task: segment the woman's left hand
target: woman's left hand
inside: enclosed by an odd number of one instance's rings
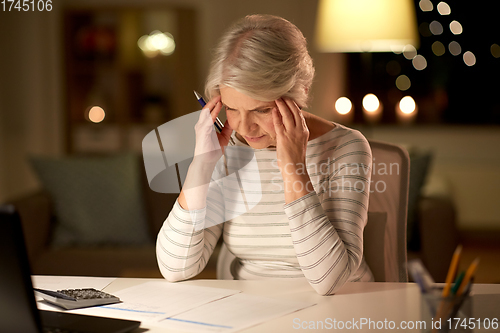
[[[284,177],[284,171],[288,172],[300,168],[305,171],[306,149],[309,136],[309,130],[302,112],[295,102],[288,98],[281,98],[275,101],[277,108],[273,109],[272,114],[275,132],[276,132],[276,145],[278,165]]]

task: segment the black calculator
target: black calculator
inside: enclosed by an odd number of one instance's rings
[[[34,288],[35,294],[43,298],[47,302],[58,306],[68,310],[103,305],[112,304],[121,302],[121,300],[117,297],[108,293],[91,288],[79,289],[70,289],[53,291]]]

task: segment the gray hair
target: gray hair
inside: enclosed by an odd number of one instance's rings
[[[269,15],[250,15],[236,22],[222,37],[216,49],[207,79],[205,89],[206,95],[212,98],[220,94],[219,87],[223,85],[234,89],[252,98],[263,101],[273,101],[281,97],[290,97],[301,107],[307,107],[308,94],[314,75],[314,68],[312,60],[308,52],[306,39],[301,32],[295,25],[280,17]]]

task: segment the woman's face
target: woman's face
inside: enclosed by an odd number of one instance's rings
[[[265,102],[256,100],[229,87],[220,86],[221,103],[225,106],[227,118],[230,126],[235,130],[239,139],[245,142],[254,149],[261,149],[270,147],[276,145],[276,135],[273,122],[272,113],[272,109],[276,107],[275,101]]]

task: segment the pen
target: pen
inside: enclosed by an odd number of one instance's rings
[[[451,294],[454,295],[456,295],[459,288],[464,278],[465,274],[465,273],[463,270],[457,277],[457,278],[453,287],[451,290]]]
[[[193,91],[195,95],[195,96],[202,107],[203,107],[207,104],[206,103],[201,95],[195,91]],[[218,117],[216,117],[216,120],[214,124],[218,131],[221,132],[224,126]]]
[[[409,261],[407,266],[410,274],[414,279],[421,289],[422,293],[426,293],[431,290],[434,284],[434,281],[424,266],[420,259],[414,259]]]
[[[416,272],[413,272],[412,276],[415,281],[419,287],[421,291],[421,293],[426,293],[427,291],[425,287],[424,283],[420,274],[420,273]]]
[[[217,129],[219,133],[221,132],[224,126],[218,117],[217,116],[214,125]],[[203,107],[207,104],[206,103],[203,98],[198,92],[194,91],[195,96],[202,107]],[[232,140],[231,136],[229,142],[233,145],[235,144],[233,138]]]

